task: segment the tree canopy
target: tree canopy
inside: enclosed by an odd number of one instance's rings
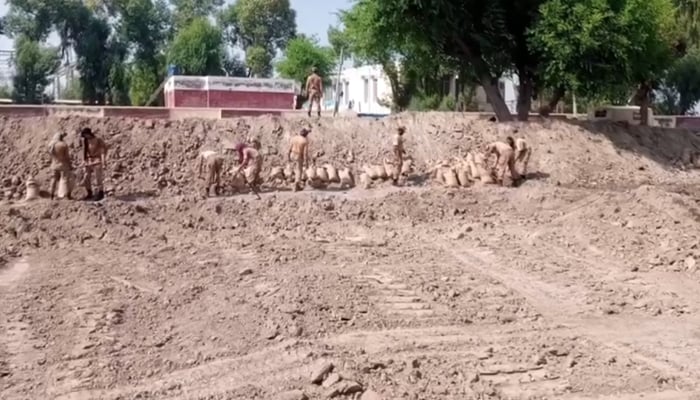
[[[348,9],[337,12],[339,25],[328,28],[328,47],[321,46],[317,40],[297,34],[296,13],[288,0],[238,0],[232,3],[217,0],[7,0],[9,8],[0,25],[4,33],[16,40],[16,50],[32,56],[47,55],[46,39],[54,32],[61,40],[56,53],[64,64],[71,64],[78,70],[80,95],[86,103],[149,104],[165,78],[168,63],[177,65],[183,73],[268,77],[275,73],[302,82],[313,65],[328,77],[342,53],[359,64],[380,64],[392,91],[390,102],[394,110],[437,108],[452,109],[456,102],[469,103],[477,86],[481,86],[499,120],[512,120],[513,105],[506,103],[497,83],[505,74],[517,76],[517,117],[527,119],[534,99],[539,99],[545,115],[564,97],[574,95],[587,102],[625,102],[630,99],[643,107],[654,106],[683,113],[691,112],[699,96],[694,74],[700,40],[698,21],[699,0],[485,0],[354,0]],[[26,76],[43,73],[47,81],[54,70],[47,63],[27,72]],[[24,90],[23,101],[38,102],[44,99]],[[456,93],[447,90],[445,82],[457,76]],[[29,85],[40,91],[41,78]]]
[[[330,81],[329,77],[335,64],[334,54],[332,48],[320,46],[317,40],[304,36],[300,36],[291,40],[288,44],[283,59],[277,63],[277,69],[282,77],[296,80],[303,87],[304,84],[313,67],[317,68],[320,74],[324,79],[324,84],[328,84]]]

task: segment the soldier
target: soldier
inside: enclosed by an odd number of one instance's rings
[[[405,154],[404,143],[404,139],[405,127],[402,126],[397,129],[397,133],[393,136],[393,144],[392,149],[396,165],[395,172],[395,176],[392,177],[394,183],[397,184],[399,180],[403,166],[403,157]]]
[[[201,152],[198,158],[197,168],[200,179],[202,178],[203,170],[206,164],[207,176],[206,181],[205,196],[209,197],[211,186],[215,184],[215,194],[219,196],[221,185],[221,173],[223,169],[224,158],[214,151],[209,150]]]
[[[299,191],[302,187],[302,183],[303,169],[308,167],[309,161],[309,143],[307,137],[310,132],[307,128],[303,128],[298,135],[294,136],[291,140],[288,156],[288,162],[295,162],[295,172],[294,191]]]
[[[54,199],[57,186],[62,177],[66,182],[70,182],[72,171],[72,165],[70,157],[68,145],[63,141],[66,135],[63,131],[55,134],[49,146],[49,151],[52,160],[51,165],[52,176],[51,185],[51,199]],[[71,199],[70,189],[66,196],[67,199]]]
[[[507,140],[509,145],[513,148],[515,152],[514,156],[516,165],[518,163],[522,163],[522,167],[519,173],[524,178],[527,174],[527,169],[532,150],[526,140],[522,138],[518,138],[514,142],[512,137],[508,137]]]
[[[257,186],[261,183],[260,173],[262,170],[263,157],[260,153],[261,144],[258,139],[254,139],[250,142],[252,146],[248,146],[243,149],[243,160],[236,173],[241,173],[248,165],[252,163],[252,169],[250,176],[249,185],[253,186]]]
[[[511,178],[514,181],[518,180],[520,177],[515,167],[514,149],[508,144],[512,138],[507,139],[508,143],[500,142],[495,142],[488,145],[485,150],[485,155],[495,154],[497,155],[496,170],[496,177],[497,183],[503,185],[503,179],[505,176],[506,170],[510,170]]]
[[[312,69],[312,74],[307,78],[306,85],[306,92],[308,97],[309,105],[308,112],[308,116],[311,117],[312,108],[314,103],[316,103],[318,107],[318,116],[321,117],[321,106],[320,102],[323,91],[323,87],[322,78],[318,74],[318,70],[315,66]]]
[[[103,175],[106,162],[108,147],[105,142],[94,134],[90,128],[86,127],[81,130],[80,135],[83,140],[83,150],[85,174],[84,182],[87,193],[85,200],[92,200],[99,201],[104,198]],[[96,182],[97,195],[93,196],[92,183],[92,176],[94,175]]]

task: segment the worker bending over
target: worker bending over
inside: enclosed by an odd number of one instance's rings
[[[211,186],[215,184],[215,193],[218,197],[220,193],[221,185],[221,175],[224,164],[224,158],[215,151],[208,150],[200,153],[198,157],[197,168],[199,177],[202,178],[204,168],[206,165],[207,174],[205,192],[205,196],[209,198],[210,194]]]
[[[514,156],[516,165],[521,162],[522,166],[519,173],[524,178],[527,174],[527,169],[529,161],[531,156],[532,150],[526,140],[522,138],[515,139],[514,142],[512,137],[508,137],[507,140],[509,145],[513,148],[515,153]]]
[[[512,181],[517,181],[520,177],[515,167],[514,149],[508,144],[513,138],[507,137],[507,143],[501,142],[495,142],[487,145],[485,152],[486,156],[493,154],[497,155],[496,168],[496,180],[498,184],[503,185],[505,174],[507,170],[510,172]]]
[[[246,146],[243,150],[243,159],[236,173],[240,173],[250,165],[252,167],[250,175],[249,185],[254,186],[258,186],[262,181],[260,174],[262,170],[263,157],[260,153],[261,144],[258,139],[253,139],[250,146]]]

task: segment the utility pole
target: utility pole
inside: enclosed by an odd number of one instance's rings
[[[340,53],[340,63],[339,61],[338,71],[336,79],[335,98],[334,111],[333,116],[336,117],[339,111],[340,95],[341,79],[342,69],[344,61],[344,48],[341,48]]]

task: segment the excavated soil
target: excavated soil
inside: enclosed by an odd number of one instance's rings
[[[504,125],[445,113],[401,115],[376,121],[353,119],[275,119],[267,117],[224,121],[145,121],[121,119],[7,119],[0,122],[0,177],[13,196],[3,195],[0,217],[0,399],[331,399],[700,399],[700,169],[700,138],[692,132],[599,124],[554,122]],[[192,162],[201,149],[223,150],[223,145],[250,136],[261,137],[269,165],[283,166],[289,136],[306,124],[313,128],[310,139],[319,164],[328,162],[355,170],[388,156],[392,128],[407,126],[407,147],[419,167],[404,188],[382,183],[371,189],[290,191],[267,188],[260,201],[248,193],[203,200]],[[22,182],[32,175],[46,191],[48,180],[47,141],[57,129],[67,130],[76,162],[79,148],[75,131],[88,123],[111,145],[106,184],[110,196],[100,203],[44,199],[22,202]],[[507,135],[524,136],[534,148],[530,179],[515,189],[482,185],[450,190],[421,177],[428,166]]]

